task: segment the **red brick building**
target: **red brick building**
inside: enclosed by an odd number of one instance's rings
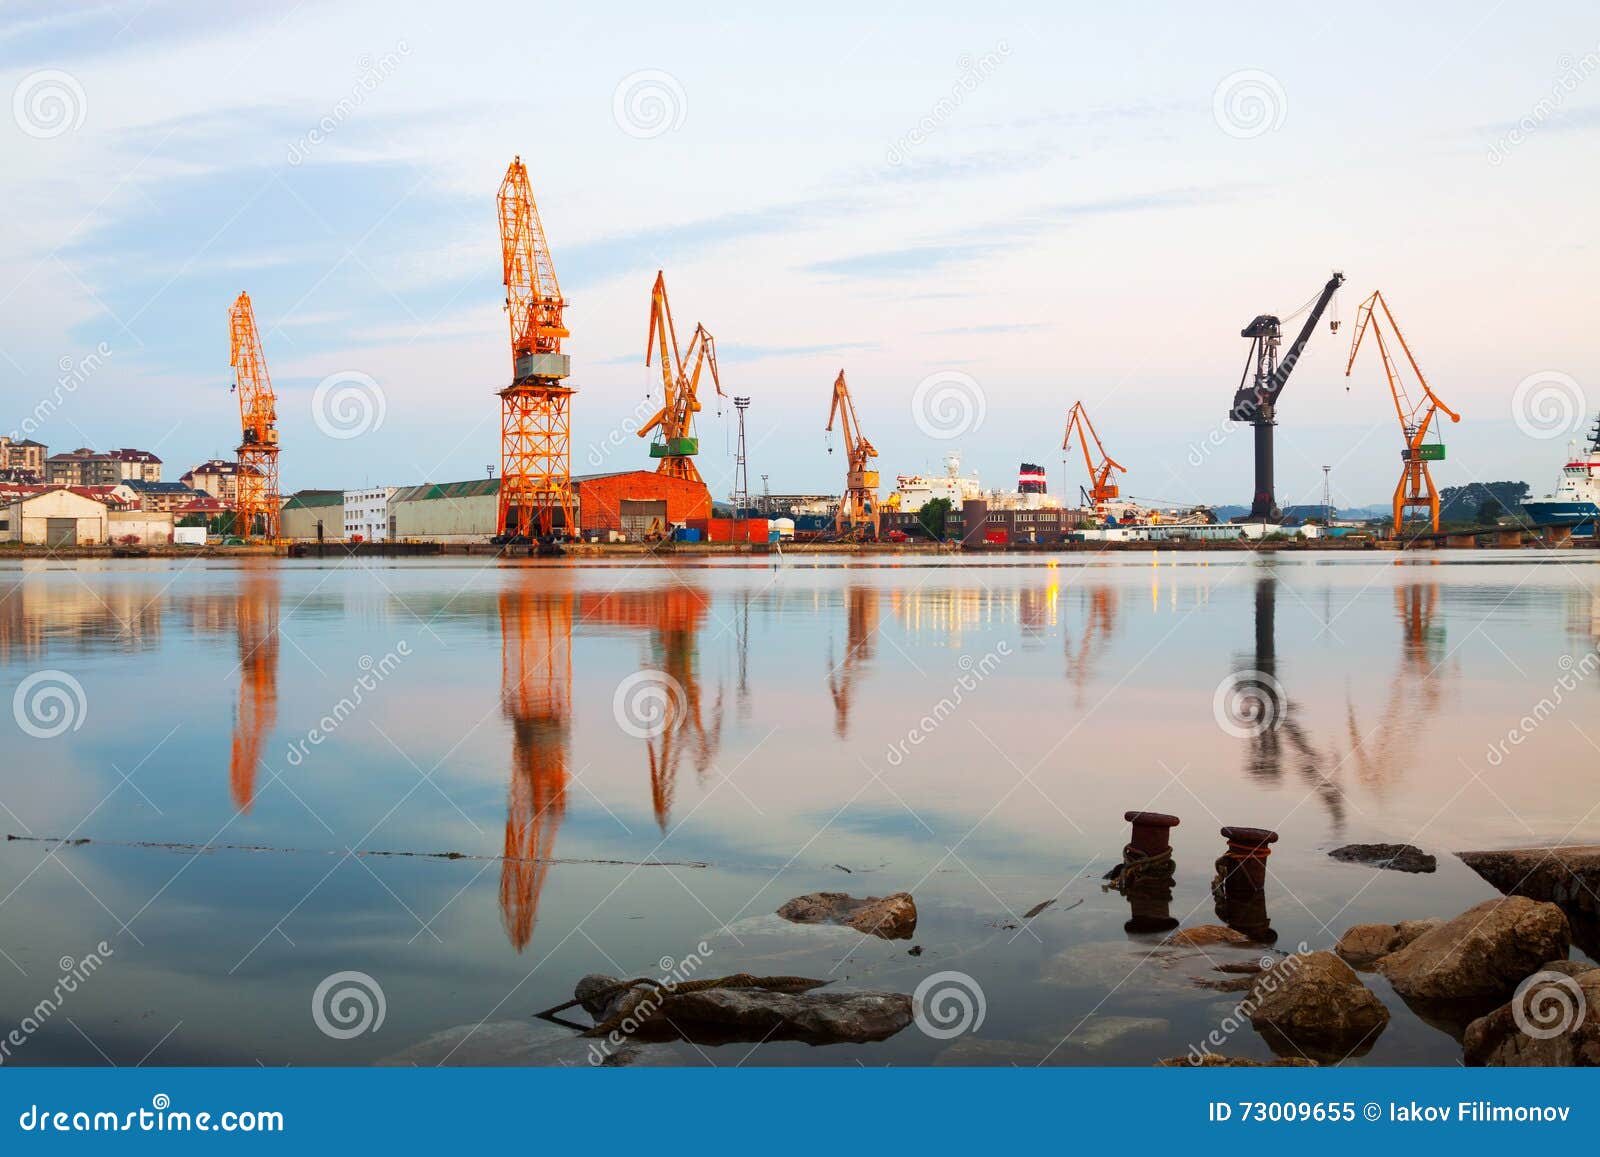
[[[663,529],[674,523],[680,524],[711,517],[712,502],[709,491],[703,482],[691,482],[645,470],[576,476],[572,480],[577,494],[579,523],[585,532],[596,531],[644,532],[659,519]]]

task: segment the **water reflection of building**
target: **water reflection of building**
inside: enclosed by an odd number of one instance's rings
[[[1299,707],[1279,679],[1275,644],[1276,576],[1268,574],[1257,579],[1254,592],[1254,654],[1237,662],[1231,696],[1239,708],[1241,730],[1248,733],[1247,773],[1254,779],[1277,786],[1282,782],[1288,765],[1327,808],[1335,836],[1342,832],[1345,821],[1344,795],[1331,775],[1334,765],[1332,759],[1317,749],[1299,718]]]
[[[872,658],[879,617],[879,593],[874,586],[854,583],[845,589],[846,644],[844,656],[836,661],[830,643],[828,685],[835,709],[835,732],[841,740],[847,736],[852,695],[856,681],[864,674],[866,665]]]
[[[573,592],[534,591],[522,586],[501,593],[499,603],[502,643],[502,711],[512,728],[512,754],[500,886],[500,907],[507,934],[519,953],[531,942],[538,906],[566,803],[571,715]],[[530,582],[536,575],[526,571],[515,581]]]
[[[582,620],[587,623],[636,628],[650,632],[646,667],[663,672],[665,693],[658,697],[663,717],[645,741],[651,788],[652,810],[663,833],[669,824],[679,772],[686,754],[699,777],[706,773],[719,750],[724,712],[724,692],[719,688],[707,712],[700,673],[699,634],[710,614],[711,598],[704,589],[676,582],[666,587],[611,592],[582,598]]]
[[[42,658],[52,646],[81,653],[94,648],[140,650],[159,646],[162,623],[162,588],[125,583],[104,584],[74,576],[73,581],[59,581],[46,577],[18,580],[0,595],[0,662]]]
[[[249,812],[254,799],[256,775],[264,743],[276,723],[279,652],[278,624],[280,596],[278,571],[274,565],[244,568],[235,600],[235,621],[239,660],[240,683],[230,762],[230,790],[235,807]]]

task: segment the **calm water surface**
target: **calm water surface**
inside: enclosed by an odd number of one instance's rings
[[[1451,554],[1187,555],[733,564],[494,565],[475,561],[373,563],[13,564],[0,572],[0,703],[18,704],[0,742],[0,826],[8,835],[89,840],[65,847],[20,838],[0,843],[0,1030],[18,1023],[101,940],[113,953],[7,1063],[583,1063],[568,1034],[529,1015],[566,999],[583,973],[647,975],[706,946],[701,973],[805,974],[904,992],[944,969],[968,974],[984,995],[982,1028],[950,1042],[911,1028],[880,1044],[818,1048],[778,1042],[656,1049],[670,1063],[1129,1063],[1182,1053],[1218,1025],[1237,998],[1192,984],[1207,962],[1150,955],[1159,938],[1126,931],[1130,902],[1098,881],[1120,854],[1130,807],[1178,813],[1172,918],[1217,922],[1208,887],[1225,822],[1279,830],[1265,909],[1279,948],[1326,947],[1351,923],[1453,914],[1495,893],[1448,854],[1465,848],[1599,840],[1597,674],[1558,691],[1600,636],[1600,570],[1589,555]],[[787,898],[815,890],[915,894],[921,921],[911,942],[787,924],[772,914]],[[325,1035],[311,1014],[317,984],[341,970],[368,974],[385,997],[382,1026],[346,1040]],[[1368,977],[1395,1015],[1365,1063],[1451,1063],[1460,1047]],[[1329,847],[1375,840],[1414,842],[1441,856],[1437,874],[1410,876],[1329,861]],[[1269,691],[1270,730],[1227,712],[1229,680]],[[49,688],[65,689],[65,718],[25,714]],[[1248,1026],[1220,1051],[1270,1057]],[[1105,1043],[1107,1017],[1140,1018],[1138,1029]],[[457,860],[350,853],[461,853]],[[1555,711],[1523,719],[1556,690]]]

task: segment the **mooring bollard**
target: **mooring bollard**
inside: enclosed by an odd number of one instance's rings
[[[1170,829],[1181,824],[1179,817],[1162,813],[1146,811],[1126,811],[1123,818],[1132,825],[1132,838],[1129,846],[1136,849],[1146,857],[1157,856],[1171,852]]]
[[[1227,841],[1227,850],[1216,864],[1217,873],[1213,885],[1213,891],[1238,899],[1261,894],[1264,889],[1266,877],[1266,861],[1271,853],[1270,845],[1278,840],[1278,834],[1268,829],[1230,826],[1221,828],[1221,834]]]

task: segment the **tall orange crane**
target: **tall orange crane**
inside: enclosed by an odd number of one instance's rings
[[[502,711],[512,726],[513,746],[500,884],[500,906],[507,935],[519,953],[531,942],[539,903],[559,829],[565,814],[570,738],[572,666],[571,655],[574,600],[573,591],[533,591],[523,587],[500,594],[499,609],[502,632]]]
[[[693,416],[703,409],[697,397],[702,372],[708,365],[717,394],[722,395],[713,336],[699,323],[684,354],[680,355],[662,270],[658,272],[652,291],[646,365],[650,366],[652,357],[658,349],[664,396],[662,406],[637,432],[640,438],[659,432],[649,449],[651,457],[661,459],[657,473],[694,482],[703,481],[691,457],[699,452]],[[685,365],[692,363],[692,371],[686,371]]]
[[[1126,468],[1108,455],[1081,401],[1076,401],[1069,412],[1062,445],[1062,451],[1070,451],[1074,430],[1077,431],[1091,485],[1085,492],[1097,518],[1104,521],[1106,501],[1120,497],[1120,487],[1110,480],[1112,470],[1126,473]],[[1091,455],[1089,445],[1091,439],[1099,456],[1098,463]]]
[[[1444,443],[1428,443],[1427,437],[1436,415],[1441,410],[1454,422],[1459,422],[1461,416],[1452,410],[1432,391],[1398,327],[1380,290],[1375,292],[1359,306],[1346,373],[1348,378],[1364,337],[1370,328],[1377,344],[1406,445],[1402,451],[1402,473],[1393,495],[1393,524],[1396,537],[1401,535],[1405,510],[1414,506],[1428,507],[1433,532],[1439,529],[1439,499],[1427,463],[1445,459]],[[1384,335],[1385,322],[1415,376],[1420,395],[1413,401]],[[1382,311],[1382,321],[1376,314],[1380,307]]]
[[[841,499],[835,521],[835,532],[842,535],[847,529],[874,539],[878,538],[879,522],[878,498],[879,472],[869,468],[872,459],[877,458],[877,451],[861,432],[852,397],[841,368],[833,387],[830,414],[826,430],[831,432],[837,419],[840,423],[848,465],[846,487]]]
[[[240,682],[230,761],[230,791],[236,809],[248,813],[254,802],[256,773],[265,739],[275,725],[277,714],[277,678],[279,663],[279,595],[277,571],[273,567],[249,568],[243,576],[234,607],[239,662]]]
[[[527,541],[534,535],[575,534],[578,528],[571,482],[570,457],[570,407],[575,390],[564,383],[570,374],[570,357],[561,351],[562,339],[570,335],[562,320],[565,307],[525,166],[518,155],[510,165],[497,194],[513,368],[513,383],[498,392],[501,399],[501,478],[497,522],[500,535]]]
[[[235,389],[239,397],[242,437],[238,452],[236,523],[239,535],[246,539],[261,537],[274,541],[278,536],[280,511],[278,454],[279,444],[275,408],[275,394],[269,375],[249,295],[242,291],[230,309],[231,363],[236,372]]]

